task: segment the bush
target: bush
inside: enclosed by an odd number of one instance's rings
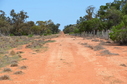
[[[7,75],[3,75],[5,76],[1,76],[0,79],[1,80],[9,80],[11,78]]]
[[[21,71],[16,71],[14,74],[16,75],[23,74],[23,72]]]
[[[45,33],[44,36],[45,36],[49,35]]]
[[[14,63],[9,66],[11,67],[17,67],[19,65],[16,63]]]
[[[26,69],[28,67],[26,66],[21,66],[20,69]]]
[[[124,23],[125,22],[121,22],[119,25],[115,26],[113,26],[112,31],[109,35],[110,35],[110,37],[112,40],[121,44],[127,44],[127,28]]]
[[[11,69],[9,68],[4,68],[3,72],[11,72]]]
[[[52,35],[51,33],[50,33],[43,33],[45,34],[40,34],[40,36],[45,35],[43,36]]]
[[[14,34],[10,34],[9,36],[14,36]]]
[[[70,32],[69,34],[74,34],[74,32]]]
[[[33,34],[29,34],[28,37],[33,37]]]

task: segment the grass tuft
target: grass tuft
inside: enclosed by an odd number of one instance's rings
[[[12,50],[10,53],[10,55],[15,55],[16,54],[15,51]]]
[[[13,67],[17,67],[19,65],[16,63],[14,63],[9,66]]]
[[[10,72],[13,71],[9,68],[4,68],[3,72]]]
[[[125,64],[120,64],[120,66],[127,67],[127,65]]]
[[[26,69],[28,67],[26,66],[21,66],[20,69]]]
[[[5,76],[1,76],[0,79],[1,80],[9,80],[11,78],[7,75],[3,75]]]
[[[103,55],[120,55],[116,53],[112,53],[108,50],[105,50],[100,52],[102,56]]]
[[[16,75],[23,74],[23,72],[21,71],[16,71],[14,74]]]

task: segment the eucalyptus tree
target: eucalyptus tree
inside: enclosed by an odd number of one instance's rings
[[[11,22],[13,26],[13,28],[11,32],[12,33],[15,35],[21,35],[20,30],[20,25],[23,23],[25,23],[25,20],[30,16],[27,16],[27,12],[21,11],[18,13],[17,14],[13,8],[10,13],[11,19],[10,17],[11,21]]]

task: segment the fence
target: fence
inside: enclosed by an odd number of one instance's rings
[[[74,36],[79,36],[84,38],[87,37],[92,37],[97,38],[95,37],[105,39],[111,39],[109,37],[109,33],[112,31],[108,30],[105,30],[107,31],[102,30],[104,31],[97,31],[95,35],[95,31],[91,32],[83,32],[80,34],[78,33],[74,34],[70,34]]]

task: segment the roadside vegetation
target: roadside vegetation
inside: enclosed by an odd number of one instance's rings
[[[55,34],[60,32],[59,28],[60,24],[59,23],[55,24],[52,20],[44,21],[35,21],[37,22],[30,21],[26,21],[29,16],[28,17],[27,12],[21,11],[18,13],[17,14],[13,8],[10,12],[10,14],[9,18],[3,10],[0,10],[0,35],[3,36],[17,36],[28,35],[30,37],[34,35],[46,35],[44,36],[48,35]]]
[[[24,58],[23,57],[23,53],[25,52],[21,51],[17,51],[17,52],[11,49],[15,48],[20,49],[18,50],[22,49],[22,45],[26,45],[25,49],[26,48],[29,48],[33,50],[35,53],[35,50],[37,54],[38,53],[46,50],[44,49],[47,49],[47,45],[46,47],[45,44],[50,42],[54,42],[56,41],[51,39],[59,36],[59,34],[55,34],[53,35],[45,36],[41,36],[39,35],[30,37],[28,36],[4,36],[0,37],[1,41],[0,39],[0,73],[5,75],[0,75],[0,80],[9,80],[12,78],[7,74],[9,73],[13,73],[15,75],[21,75],[25,73],[21,70],[27,69],[28,66],[23,65],[19,65],[20,60],[21,61],[24,61],[28,59]],[[13,69],[14,67],[20,69],[19,71],[14,71]]]
[[[29,17],[27,14],[27,12],[21,11],[17,13],[13,8],[10,12],[10,14],[8,17],[6,14],[3,10],[0,10],[0,69],[5,66],[10,65],[12,67],[18,66],[17,62],[21,60],[23,58],[19,55],[22,53],[18,52],[19,53],[12,51],[14,52],[9,52],[9,50],[13,49],[25,44],[26,46],[26,48],[30,48],[35,49],[42,48],[44,44],[48,42],[52,42],[51,38],[57,37],[59,36],[58,33],[60,32],[59,28],[60,24],[59,23],[55,24],[52,20],[44,21],[37,21],[35,22],[31,21],[27,21],[27,17],[28,19]],[[13,63],[11,62],[16,61]]]
[[[126,25],[127,21],[127,0],[114,0],[114,1],[110,3],[106,3],[105,5],[100,6],[99,10],[95,13],[95,8],[96,7],[92,6],[87,7],[86,11],[86,15],[84,16],[82,16],[78,19],[76,24],[72,24],[65,26],[64,31],[63,29],[64,33],[72,34],[79,33],[81,34],[82,32],[93,33],[96,35],[98,31],[105,31],[110,30],[111,32],[109,34],[110,39],[111,39],[115,42],[117,42],[121,44],[127,44],[127,23]]]
[[[0,75],[0,80],[9,80],[12,78],[7,74],[10,73],[14,73],[12,74],[17,75],[24,74],[23,69],[27,69],[27,65],[26,67],[25,65],[19,66],[19,61],[23,61],[27,60],[26,58],[22,58],[22,51],[16,52],[11,49],[16,48],[20,48],[22,44],[23,45],[26,45],[26,48],[30,48],[38,52],[42,49],[44,48],[44,44],[49,42],[53,42],[55,41],[50,39],[60,36],[59,35],[58,33],[60,32],[59,28],[60,24],[59,23],[55,24],[52,20],[44,21],[37,21],[36,23],[32,21],[26,21],[26,20],[29,16],[28,17],[27,12],[21,11],[18,13],[17,14],[13,8],[10,12],[10,17],[7,16],[4,11],[0,10],[0,73],[5,75]],[[17,71],[13,71],[13,67],[18,68],[20,67],[21,70]]]

